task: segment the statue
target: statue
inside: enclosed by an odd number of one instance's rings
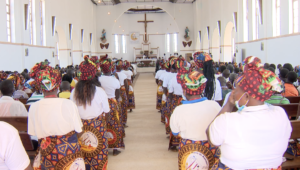
[[[186,27],[185,32],[185,33],[184,37],[186,41],[189,41],[190,38],[189,33],[190,31],[188,27]]]
[[[100,38],[103,43],[105,43],[107,41],[106,36],[106,32],[104,28],[102,31],[102,37]]]

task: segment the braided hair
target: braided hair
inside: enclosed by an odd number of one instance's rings
[[[213,98],[215,89],[215,80],[214,71],[213,62],[214,61],[210,60],[205,62],[204,63],[203,73],[204,75],[207,79],[204,95],[206,97],[210,100]]]

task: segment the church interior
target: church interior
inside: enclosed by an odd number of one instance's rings
[[[72,169],[131,170],[198,170],[202,169],[223,170],[241,169],[262,170],[294,170],[300,167],[300,59],[296,54],[300,53],[299,10],[300,4],[298,0],[48,0],[0,0],[0,136],[0,170]]]

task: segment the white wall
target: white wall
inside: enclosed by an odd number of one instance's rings
[[[175,4],[167,2],[150,2],[148,3],[123,3],[113,6],[98,6],[97,9],[97,50],[100,55],[108,54],[109,56],[114,57],[126,59],[130,61],[134,61],[133,52],[133,47],[141,48],[141,45],[135,45],[128,43],[127,49],[128,53],[124,55],[122,54],[114,54],[114,43],[113,34],[128,34],[133,31],[137,31],[143,34],[144,30],[144,25],[136,23],[139,20],[144,20],[144,14],[123,14],[130,8],[135,7],[138,5],[152,5],[161,8],[167,12],[166,14],[147,14],[147,20],[154,20],[154,23],[148,23],[148,34],[152,34],[150,37],[150,42],[152,43],[152,47],[156,47],[159,46],[160,50],[160,56],[166,53],[165,46],[165,39],[164,34],[177,32],[179,33],[178,38],[178,53],[183,55],[186,53],[195,51],[194,50],[197,38],[194,34],[194,25],[193,4]],[[184,48],[182,43],[185,29],[186,26],[188,26],[190,30],[190,35],[193,42],[192,46]],[[105,43],[110,43],[109,49],[101,49],[99,44],[102,42],[100,40],[102,29],[105,29],[107,33],[107,42]],[[158,33],[163,35],[153,35]],[[166,56],[170,56],[167,53]],[[110,15],[107,13],[110,12]],[[121,25],[121,28],[118,27]]]
[[[21,71],[25,68],[29,69],[36,63],[46,59],[50,61],[53,67],[55,64],[57,59],[51,55],[54,51],[56,56],[56,50],[55,50],[57,39],[59,39],[60,57],[59,63],[63,68],[69,64],[79,64],[82,59],[82,53],[87,54],[91,54],[95,52],[95,42],[90,45],[89,40],[89,34],[92,32],[95,40],[96,36],[96,6],[90,2],[79,0],[73,0],[71,4],[69,0],[57,0],[45,1],[45,16],[46,38],[46,45],[41,45],[40,42],[40,0],[35,0],[35,16],[36,20],[35,31],[36,29],[35,40],[36,44],[31,45],[30,42],[29,29],[25,31],[24,4],[28,4],[28,0],[12,0],[14,3],[14,18],[15,30],[13,33],[16,39],[12,42],[7,42],[6,17],[5,1],[0,1],[0,27],[0,47],[1,55],[0,70],[14,70]],[[56,16],[56,30],[59,38],[52,36],[52,16]],[[77,38],[72,40],[69,39],[69,23],[73,24],[73,37],[77,36]],[[80,43],[80,30],[85,29],[85,39],[84,43]],[[25,56],[25,49],[28,48],[29,56]],[[73,57],[70,57],[70,52],[73,52]]]
[[[242,49],[244,49],[246,53],[246,57],[252,55],[261,58],[262,62],[272,63],[276,64],[289,62],[295,65],[300,63],[299,57],[297,55],[300,51],[299,45],[300,37],[300,33],[293,34],[289,34],[289,0],[281,0],[281,33],[279,37],[273,37],[272,12],[272,0],[263,0],[263,24],[259,26],[259,36],[257,40],[253,40],[252,27],[252,0],[248,0],[249,12],[249,41],[244,42],[243,35],[243,0],[209,0],[211,1],[203,0],[197,0],[194,4],[194,16],[195,28],[194,32],[202,31],[202,41],[200,45],[202,50],[206,51],[208,46],[206,36],[206,27],[210,26],[210,37],[213,35],[213,31],[217,28],[217,20],[221,21],[221,41],[220,47],[222,52],[220,55],[220,60],[225,62],[228,57],[225,53],[231,52],[231,44],[229,44],[231,36],[235,38],[236,46],[238,50],[237,57],[237,62],[241,62],[242,56]],[[225,29],[232,30],[232,29],[229,23],[234,23],[233,18],[233,13],[238,12],[237,32],[232,35],[228,35],[232,32]],[[215,55],[217,51],[214,44],[210,38],[210,50]],[[264,51],[261,50],[261,43],[264,43]]]

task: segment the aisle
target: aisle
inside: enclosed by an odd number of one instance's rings
[[[175,152],[168,151],[168,147],[169,139],[166,138],[165,129],[164,125],[160,121],[160,113],[155,109],[156,103],[156,85],[153,73],[141,73],[138,78],[134,88],[136,100],[136,108],[133,112],[128,114],[128,128],[126,128],[126,134],[125,143],[126,149],[119,156],[113,156],[110,152],[108,163],[108,170],[174,170],[178,169],[177,160],[177,153]]]

